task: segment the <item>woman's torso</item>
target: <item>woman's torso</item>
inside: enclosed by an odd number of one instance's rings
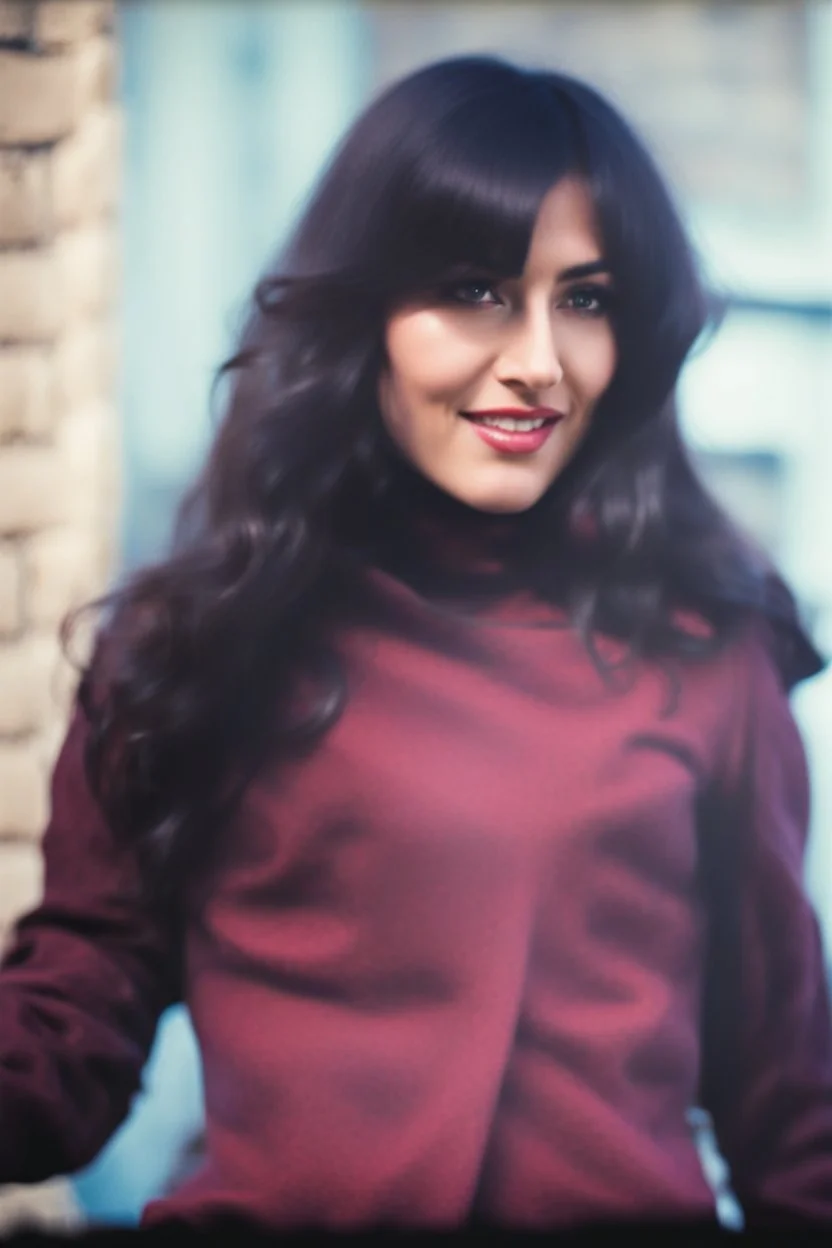
[[[700,1001],[705,918],[698,877],[697,803],[709,784],[727,733],[730,657],[680,667],[677,690],[658,665],[640,664],[617,692],[605,685],[577,636],[556,612],[474,622],[437,611],[392,578],[381,578],[406,623],[397,633],[355,627],[343,643],[350,697],[343,715],[308,757],[262,773],[250,788],[188,934],[186,993],[203,1056],[207,1121],[205,1166],[173,1195],[147,1208],[145,1221],[233,1212],[275,1225],[460,1225],[473,1216],[513,1225],[709,1214],[714,1206],[685,1117],[698,1092]]]

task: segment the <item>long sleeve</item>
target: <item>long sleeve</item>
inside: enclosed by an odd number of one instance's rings
[[[763,643],[755,638],[735,670],[741,686],[742,711],[729,749],[721,812],[707,829],[712,849],[709,886],[713,931],[706,990],[704,1096],[749,1226],[807,1221],[832,1223],[832,1038],[826,969],[819,926],[803,885],[803,867],[809,804],[808,779],[804,751],[785,693]]]
[[[86,783],[83,764],[84,720],[76,713],[57,761],[52,780],[52,810],[43,841],[45,877],[42,903],[19,921],[0,968],[0,1183],[38,1181],[59,1173],[70,1173],[89,1162],[127,1114],[162,1011],[176,997],[175,959],[165,922],[142,901],[137,866],[131,855],[116,844]]]

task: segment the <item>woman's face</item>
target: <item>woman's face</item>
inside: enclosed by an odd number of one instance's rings
[[[616,347],[609,314],[612,287],[589,194],[581,182],[570,177],[558,183],[545,197],[535,224],[524,270],[516,279],[495,281],[487,275],[460,283],[434,296],[398,309],[386,325],[387,364],[379,381],[379,398],[383,420],[393,440],[416,468],[443,490],[472,507],[495,513],[521,512],[537,502],[571,459],[590,426],[595,406],[611,381],[616,363]]]

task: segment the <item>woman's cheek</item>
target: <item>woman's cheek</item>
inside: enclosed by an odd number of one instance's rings
[[[614,347],[610,346],[596,352],[594,357],[585,361],[583,365],[577,372],[577,381],[586,400],[593,401],[601,397],[611,382],[616,368],[616,352]]]

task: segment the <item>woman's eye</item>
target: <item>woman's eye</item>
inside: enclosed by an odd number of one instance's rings
[[[604,286],[574,288],[567,295],[565,301],[568,307],[584,315],[593,316],[603,316],[609,312],[612,302],[612,292],[608,287]]]
[[[473,306],[480,305],[490,305],[500,303],[501,301],[493,285],[487,281],[472,280],[463,282],[459,282],[447,288],[447,295],[454,302]]]

